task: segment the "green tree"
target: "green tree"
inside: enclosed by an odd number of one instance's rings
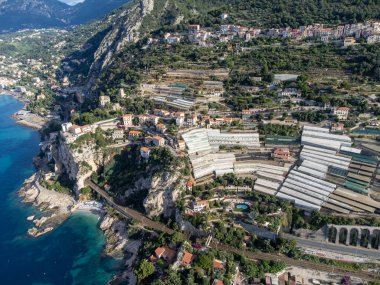
[[[143,284],[142,281],[154,273],[155,269],[154,265],[150,262],[148,260],[144,259],[145,260],[141,261],[137,268],[134,272],[136,275],[138,279],[139,284]]]
[[[171,237],[171,243],[178,243],[183,241],[183,237],[182,233],[178,232],[175,232]]]
[[[203,269],[207,271],[209,271],[211,269],[212,265],[212,260],[210,256],[205,254],[199,257],[196,264]]]

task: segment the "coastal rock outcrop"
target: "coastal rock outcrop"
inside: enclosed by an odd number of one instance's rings
[[[37,172],[25,181],[23,186],[19,192],[20,196],[24,198],[24,202],[32,203],[39,208],[46,211],[53,210],[57,212],[57,214],[69,214],[76,202],[71,196],[51,190],[49,190],[42,186],[38,181],[39,174]]]
[[[59,173],[65,172],[71,180],[76,182],[74,190],[77,192],[84,187],[84,181],[90,176],[92,172],[97,170],[99,166],[104,165],[110,158],[109,156],[105,155],[102,151],[97,149],[95,144],[91,142],[84,143],[78,148],[70,148],[70,145],[60,142],[53,150],[53,155],[56,162],[56,172]]]
[[[123,253],[128,242],[128,238],[127,225],[124,221],[117,218],[111,216],[107,214],[103,218],[99,226],[102,231],[104,231],[107,242],[105,250],[106,254],[111,255],[117,255]]]
[[[139,248],[142,242],[139,240],[130,239],[128,235],[128,226],[126,222],[116,217],[111,216],[110,214],[106,214],[103,218],[99,226],[104,233],[107,241],[105,251],[106,254],[116,257],[119,257],[123,259],[123,269],[121,273],[114,277],[114,279],[108,284],[125,284],[127,281],[127,284],[136,284],[136,277],[133,272],[133,267],[135,262],[137,258]]]
[[[71,196],[51,190],[49,190],[38,183],[39,173],[36,173],[26,180],[25,181],[23,186],[19,191],[19,196],[22,197],[25,203],[33,203],[36,207],[45,212],[46,216],[37,219],[34,215],[27,218],[28,220],[33,221],[34,227],[28,230],[29,234],[36,237],[51,231],[55,226],[63,221],[70,215],[76,204],[75,200]]]
[[[166,218],[174,214],[176,207],[176,202],[181,192],[184,188],[185,182],[184,177],[183,179],[178,171],[173,172],[165,172],[161,174],[153,176],[150,182],[150,186],[148,194],[144,201],[144,207],[146,212],[148,216],[152,217],[157,216],[163,214]]]
[[[172,216],[175,212],[176,201],[184,187],[185,183],[185,180],[179,171],[158,171],[157,169],[148,171],[144,176],[138,178],[128,190],[124,192],[124,197],[127,201],[129,197],[138,193],[147,193],[144,199],[143,204],[146,214],[150,217],[158,216],[162,214],[166,217]]]

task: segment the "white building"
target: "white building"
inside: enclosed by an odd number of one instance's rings
[[[184,117],[177,117],[176,120],[176,125],[178,126],[182,126],[184,123]]]
[[[116,129],[116,131],[115,129],[112,135],[113,140],[123,139],[124,137],[124,130],[120,129]]]
[[[372,44],[372,43],[376,43],[380,42],[380,34],[374,34],[376,35],[372,35],[367,38],[367,43]]]
[[[129,127],[133,126],[133,115],[131,114],[124,114],[122,118],[123,119],[123,123],[125,127]]]
[[[69,132],[69,129],[74,125],[70,122],[66,123],[64,123],[61,125],[63,133],[64,132]]]
[[[281,96],[294,96],[298,97],[301,96],[301,91],[296,88],[286,88],[278,92],[278,95]]]
[[[196,212],[200,212],[209,207],[209,202],[206,200],[201,200],[199,201],[195,201],[193,204],[193,211]]]
[[[101,107],[105,107],[106,105],[110,103],[110,97],[108,96],[100,96],[99,99],[99,106]]]
[[[81,126],[81,132],[84,133],[88,133],[92,132],[92,126],[90,125],[83,125],[85,126]]]
[[[349,108],[347,107],[341,107],[333,109],[333,114],[340,120],[347,120],[349,112]]]
[[[228,14],[226,13],[222,13],[220,16],[221,19],[224,20],[228,18]]]

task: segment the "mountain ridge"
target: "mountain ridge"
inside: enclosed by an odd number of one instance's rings
[[[123,5],[129,1],[127,0],[86,0],[86,1],[73,6],[64,3],[57,0],[2,0],[0,3],[0,32],[7,32],[29,28],[63,28],[72,25],[76,25],[85,23],[102,16]]]

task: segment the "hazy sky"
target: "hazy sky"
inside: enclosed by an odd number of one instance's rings
[[[84,2],[84,0],[58,0],[60,1],[70,5],[74,5],[78,3]]]

